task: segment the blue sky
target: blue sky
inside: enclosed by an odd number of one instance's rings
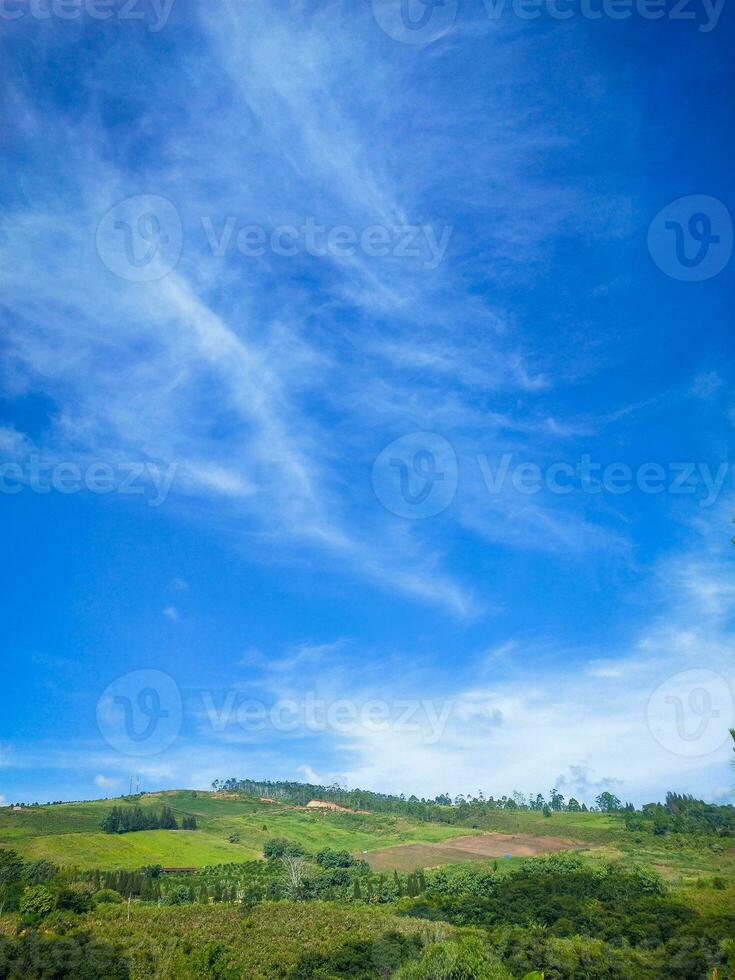
[[[130,785],[206,787],[216,777],[307,778],[422,795],[545,791],[553,785],[589,801],[604,787],[639,803],[675,789],[731,800],[726,731],[733,718],[733,512],[732,167],[732,8],[690,3],[682,16],[647,19],[642,0],[615,20],[615,4],[540,8],[467,2],[409,10],[406,28],[397,3],[153,3],[22,7],[7,0],[2,9],[2,222],[0,226],[0,441],[4,684],[0,747],[0,793],[6,801],[106,796]]]

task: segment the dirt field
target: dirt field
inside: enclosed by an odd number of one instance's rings
[[[502,857],[506,854],[516,857],[525,857],[571,850],[580,845],[571,840],[557,837],[535,837],[528,835],[509,835],[497,833],[489,833],[481,835],[461,837],[438,844],[410,844],[370,851],[359,856],[367,860],[372,868],[379,871],[395,869],[405,871],[445,864]]]

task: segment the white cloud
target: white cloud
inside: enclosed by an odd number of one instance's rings
[[[435,673],[396,652],[390,658],[368,649],[361,657],[355,640],[346,638],[298,644],[271,658],[255,650],[248,659],[249,676],[238,674],[229,689],[232,702],[228,725],[217,731],[190,697],[185,728],[176,743],[159,757],[134,760],[134,768],[148,786],[183,785],[203,788],[224,775],[306,778],[405,794],[472,793],[546,792],[555,782],[564,793],[589,802],[604,788],[638,804],[662,797],[669,788],[717,800],[727,799],[730,749],[726,730],[735,723],[731,698],[708,703],[686,686],[689,678],[714,678],[713,697],[727,687],[735,698],[735,669],[732,664],[734,626],[710,593],[726,594],[733,573],[729,563],[711,555],[707,540],[701,540],[695,553],[707,569],[708,597],[704,603],[690,576],[669,575],[660,584],[660,595],[652,594],[659,613],[614,649],[600,640],[599,657],[553,648],[553,659],[543,642],[531,649],[522,637],[500,638],[477,655],[476,683],[452,682],[449,672],[440,683]],[[330,705],[343,699],[359,708],[354,718],[338,728],[279,730],[269,727],[255,734],[239,726],[237,706],[252,695],[269,705],[279,699],[303,699],[308,694]],[[132,759],[105,748],[81,745],[3,746],[2,761],[5,768],[42,768],[112,773],[102,778],[126,780]],[[418,707],[411,728],[386,727],[367,724],[363,707],[376,697],[391,704],[407,700]],[[670,569],[695,567],[691,553],[681,553],[663,564]],[[653,694],[662,686],[685,713],[680,731],[674,703]],[[703,724],[707,731],[699,743],[691,738]],[[212,696],[219,711],[224,703],[224,691]]]
[[[556,782],[569,794],[591,801],[599,790],[614,787],[617,794],[640,803],[662,795],[669,789],[684,789],[710,797],[718,791],[728,764],[728,747],[723,737],[721,750],[702,758],[686,758],[663,749],[652,737],[646,722],[646,705],[658,678],[655,668],[635,684],[584,680],[574,674],[557,669],[552,676],[533,680],[534,691],[518,679],[493,691],[460,691],[449,696],[455,705],[450,721],[438,743],[427,742],[426,734],[359,731],[342,745],[354,758],[343,771],[348,784],[399,792],[433,795],[445,789],[452,794],[482,790],[498,794],[516,789],[543,793]]]
[[[321,776],[309,765],[302,765],[297,767],[298,771],[305,781],[317,785],[327,785],[325,777]]]
[[[592,661],[588,666],[586,671],[589,676],[599,678],[617,679],[623,676],[625,669],[625,664],[602,661]]]
[[[119,779],[99,774],[94,777],[94,782],[97,787],[104,789],[117,789],[121,787],[121,782]]]
[[[493,213],[464,194],[463,161],[418,139],[412,141],[410,176],[395,143],[395,127],[409,133],[415,110],[403,59],[373,59],[379,39],[367,11],[348,19],[343,36],[332,29],[346,15],[334,3],[320,11],[291,10],[291,14],[225,2],[216,18],[203,14],[197,26],[221,69],[219,84],[202,86],[165,138],[180,154],[151,152],[131,174],[112,167],[108,133],[93,114],[79,119],[73,131],[35,108],[31,95],[17,85],[10,92],[35,159],[62,161],[45,180],[36,181],[32,207],[20,204],[6,216],[8,244],[0,252],[15,270],[3,283],[4,302],[13,315],[8,334],[14,376],[51,399],[58,408],[43,447],[69,458],[151,460],[177,466],[170,504],[191,520],[185,499],[195,497],[207,524],[254,560],[298,562],[306,551],[340,571],[466,618],[486,607],[465,580],[448,569],[444,550],[429,528],[408,527],[383,513],[369,490],[370,457],[408,426],[453,432],[461,449],[488,427],[515,432],[522,444],[589,430],[589,425],[552,415],[498,410],[477,399],[488,392],[527,395],[549,389],[554,381],[524,350],[512,314],[470,288],[462,247],[430,274],[407,259],[325,259],[292,266],[311,283],[307,302],[299,276],[284,275],[284,259],[270,254],[261,262],[213,257],[201,229],[205,216],[219,229],[230,215],[270,227],[315,216],[320,224],[362,227],[437,220],[458,207],[474,207],[484,247],[503,253],[482,255],[484,280],[495,259],[512,256],[514,269],[529,270],[544,240],[591,210],[587,199],[572,187],[545,187],[529,178],[532,161],[560,138],[539,120],[535,124],[504,82],[495,88],[490,133],[473,125],[477,103],[467,104],[469,151],[493,188]],[[107,273],[95,252],[93,230],[107,209],[146,186],[174,202],[184,221],[186,247],[175,271],[157,283],[126,283]],[[560,508],[508,500],[493,509],[471,489],[454,518],[484,539],[522,546],[535,540],[561,551],[624,547],[619,538]],[[495,44],[506,77],[520,77],[521,49]],[[153,96],[131,127],[131,137],[157,131]],[[351,82],[359,59],[371,61],[355,101]],[[159,68],[140,47],[140,71],[155,79]]]
[[[14,427],[6,426],[0,426],[0,453],[3,457],[13,459],[27,455],[30,450],[30,443],[23,433],[19,433]]]
[[[721,388],[723,384],[723,380],[716,371],[711,371],[697,376],[694,381],[691,388],[691,392],[695,397],[707,400],[711,400]]]

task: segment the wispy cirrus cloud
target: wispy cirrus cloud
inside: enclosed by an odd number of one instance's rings
[[[414,137],[410,176],[394,134],[412,123],[415,105],[402,59],[375,62],[358,100],[347,86],[355,59],[364,60],[381,40],[369,22],[356,21],[365,31],[337,44],[332,27],[347,16],[336,6],[290,15],[232,3],[194,20],[220,72],[201,88],[185,83],[176,114],[166,113],[165,152],[157,152],[156,124],[163,118],[149,37],[128,35],[149,89],[128,91],[137,113],[121,145],[104,113],[105,88],[116,81],[99,72],[99,90],[61,122],[39,92],[17,80],[10,91],[20,119],[19,144],[39,161],[34,201],[17,192],[6,215],[5,260],[12,241],[14,275],[3,280],[7,338],[16,380],[45,393],[56,406],[43,442],[68,455],[113,458],[134,456],[177,463],[174,492],[209,498],[229,526],[252,532],[244,548],[315,548],[351,573],[466,617],[484,605],[443,559],[443,546],[424,528],[395,525],[369,494],[367,431],[391,435],[411,425],[451,432],[460,449],[490,417],[486,392],[534,394],[550,387],[545,366],[533,365],[505,307],[466,287],[468,238],[478,244],[477,214],[465,224],[460,216],[477,203],[461,176],[462,161],[444,152],[437,168],[438,136],[453,124],[447,115],[435,121],[429,142]],[[427,271],[418,258],[286,258],[268,253],[255,263],[236,252],[216,257],[205,229],[219,241],[229,219],[270,228],[312,216],[323,226],[398,228],[413,223],[448,228],[457,243],[437,268]],[[474,146],[499,194],[491,215],[495,248],[529,247],[573,221],[575,192],[570,186],[566,208],[539,206],[522,166],[555,142],[540,123],[530,124],[505,88],[498,86],[493,124],[497,137]],[[177,269],[155,283],[130,283],[111,276],[94,250],[95,228],[109,208],[128,195],[146,192],[168,198],[182,219],[185,244]],[[562,549],[594,536],[538,501],[519,518],[536,522]],[[510,521],[469,497],[461,523],[483,536],[496,537]],[[532,444],[536,437],[524,419],[495,412],[496,423]],[[500,205],[522,178],[529,212]],[[61,57],[67,39],[60,34],[46,34],[49,57]],[[554,438],[570,431],[562,418],[539,428]],[[367,456],[346,481],[343,459]],[[106,56],[92,48],[86,65],[90,70]],[[479,108],[470,100],[463,112],[467,124]],[[192,50],[183,57],[194,72],[198,57]],[[386,125],[365,127],[377,111]],[[387,86],[395,93],[389,109],[382,99]],[[63,165],[45,170],[42,160],[54,158]],[[524,57],[505,48],[502,58]]]

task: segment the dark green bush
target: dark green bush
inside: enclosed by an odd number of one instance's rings
[[[101,889],[95,893],[93,897],[95,902],[99,904],[118,904],[122,903],[123,899],[119,892],[118,892],[113,889]]]
[[[299,856],[305,854],[305,850],[302,845],[284,838],[276,837],[267,840],[264,845],[263,852],[265,858],[276,859],[280,858],[286,855]]]

